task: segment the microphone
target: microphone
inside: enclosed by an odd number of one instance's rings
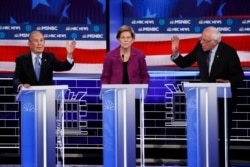
[[[122,54],[122,62],[124,62],[124,54]]]

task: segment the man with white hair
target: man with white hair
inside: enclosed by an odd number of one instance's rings
[[[179,42],[180,40],[178,36],[173,36],[171,40],[172,40],[172,54],[171,58],[173,62],[182,68],[188,67],[196,63],[197,63],[200,74],[200,81],[202,82],[223,83],[230,82],[232,94],[232,98],[227,99],[228,111],[228,139],[230,138],[231,122],[232,113],[236,108],[237,88],[241,83],[243,81],[244,75],[237,52],[234,48],[225,43],[221,41],[221,34],[216,27],[211,26],[204,29],[199,40],[191,52],[184,56],[179,53]],[[224,134],[224,107],[222,99],[219,99],[218,107],[219,133],[219,151],[220,167],[224,167],[225,165],[224,158],[225,160],[224,147],[225,143],[224,142],[225,137]]]

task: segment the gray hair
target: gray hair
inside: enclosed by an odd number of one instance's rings
[[[213,40],[217,40],[219,43],[221,40],[221,34],[219,30],[215,27],[213,26],[208,26],[210,27],[206,27],[203,31],[210,31],[211,33],[211,39]]]

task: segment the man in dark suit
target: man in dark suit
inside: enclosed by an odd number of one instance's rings
[[[179,37],[175,36],[172,37],[172,53],[171,60],[176,63],[179,67],[183,68],[188,67],[197,62],[198,67],[200,72],[200,82],[214,82],[223,83],[230,82],[232,94],[232,98],[227,99],[228,109],[228,139],[230,138],[231,120],[231,116],[233,111],[235,111],[236,107],[237,88],[242,81],[243,81],[244,75],[237,52],[236,50],[227,44],[221,41],[221,35],[219,31],[214,27],[208,27],[203,30],[200,39],[192,51],[185,56],[181,56],[179,53]],[[225,156],[224,151],[224,137],[224,114],[223,109],[224,105],[220,101],[223,99],[219,99],[218,113],[219,125],[219,141],[220,163],[220,167],[225,167],[224,156]]]
[[[41,85],[53,85],[53,71],[65,71],[69,70],[73,67],[74,63],[73,59],[73,55],[72,55],[75,48],[76,43],[77,42],[73,41],[70,43],[67,42],[66,45],[67,55],[67,59],[63,62],[58,60],[53,53],[44,52],[45,42],[45,40],[43,34],[39,31],[34,31],[30,33],[28,44],[30,48],[31,51],[28,53],[17,57],[16,60],[16,65],[14,73],[13,82],[14,89],[17,93],[19,91],[21,87],[29,88],[30,86]],[[37,76],[36,75],[35,69],[36,65],[35,64],[36,58],[38,58],[38,62],[39,70]]]

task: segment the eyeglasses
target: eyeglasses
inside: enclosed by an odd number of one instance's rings
[[[201,37],[200,36],[200,41],[206,43],[208,43],[213,41],[215,40],[208,40],[204,39]]]

